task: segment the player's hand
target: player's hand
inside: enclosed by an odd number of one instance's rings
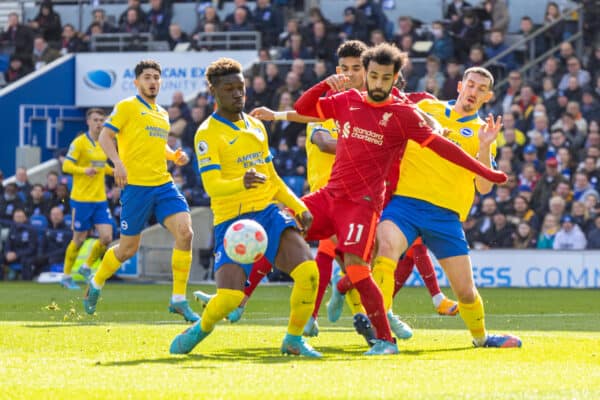
[[[350,79],[346,76],[342,74],[334,74],[325,79],[325,82],[329,85],[332,90],[337,91],[344,91],[347,89],[349,82],[350,84]]]
[[[263,106],[264,107],[259,107],[252,110],[249,114],[251,116],[261,120],[262,121],[273,121],[274,119],[274,111],[268,108]]]
[[[452,131],[453,130],[451,130],[447,128],[442,128],[440,132],[437,133],[441,134],[444,137],[448,137]]]
[[[189,162],[189,158],[186,152],[184,151],[180,148],[179,148],[175,151],[174,158],[174,163],[179,166],[181,166],[185,165]]]
[[[114,179],[117,186],[121,188],[124,188],[127,183],[127,172],[122,162],[123,161],[119,161],[115,163],[114,164]]]
[[[492,114],[488,114],[484,125],[480,128],[478,137],[479,135],[480,146],[489,146],[495,141],[502,126],[502,116],[498,116],[495,121]]]
[[[304,234],[309,230],[311,226],[313,221],[313,217],[311,213],[307,210],[296,216],[296,219],[299,225],[300,231]]]
[[[95,168],[91,167],[89,167],[85,169],[85,175],[91,177],[95,176],[98,172]]]
[[[257,188],[259,184],[264,184],[266,180],[266,176],[263,174],[257,172],[254,168],[250,168],[246,172],[243,180],[245,189]]]

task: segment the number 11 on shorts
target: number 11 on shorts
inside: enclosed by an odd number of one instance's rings
[[[364,225],[362,224],[358,224],[350,223],[349,226],[349,230],[348,234],[344,243],[344,245],[351,245],[359,243],[364,229]]]

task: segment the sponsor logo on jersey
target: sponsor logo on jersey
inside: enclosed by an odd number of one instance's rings
[[[382,116],[381,120],[379,121],[379,125],[385,127],[386,127],[388,123],[390,118],[391,118],[392,114],[391,112],[385,112]]]
[[[460,132],[461,135],[465,137],[469,137],[473,136],[474,133],[472,129],[468,128],[461,128],[459,132]]]

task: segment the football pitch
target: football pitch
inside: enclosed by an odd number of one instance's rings
[[[7,399],[244,399],[380,399],[600,399],[600,290],[503,289],[481,289],[486,308],[486,323],[491,332],[509,332],[520,336],[524,342],[522,349],[474,349],[460,317],[442,317],[435,314],[426,290],[422,288],[404,288],[396,299],[395,310],[416,330],[413,339],[399,343],[401,354],[396,356],[368,357],[361,355],[367,348],[362,338],[354,333],[348,309],[337,324],[327,323],[325,307],[321,308],[321,333],[309,342],[325,356],[319,360],[280,356],[279,348],[287,323],[289,286],[259,287],[240,322],[236,324],[223,323],[188,356],[174,356],[167,353],[172,338],[187,326],[179,317],[167,312],[170,285],[132,285],[108,283],[98,306],[97,316],[83,315],[81,303],[82,292],[65,291],[58,286],[29,283],[0,283],[0,399]],[[189,292],[198,288],[213,292],[211,286],[191,286]],[[199,303],[192,306],[201,312]]]

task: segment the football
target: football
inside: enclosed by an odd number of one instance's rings
[[[241,219],[231,224],[227,230],[224,237],[224,246],[226,254],[234,261],[241,264],[250,264],[259,260],[264,254],[267,248],[268,242],[267,234],[262,226],[258,223],[252,220],[246,219]]]

